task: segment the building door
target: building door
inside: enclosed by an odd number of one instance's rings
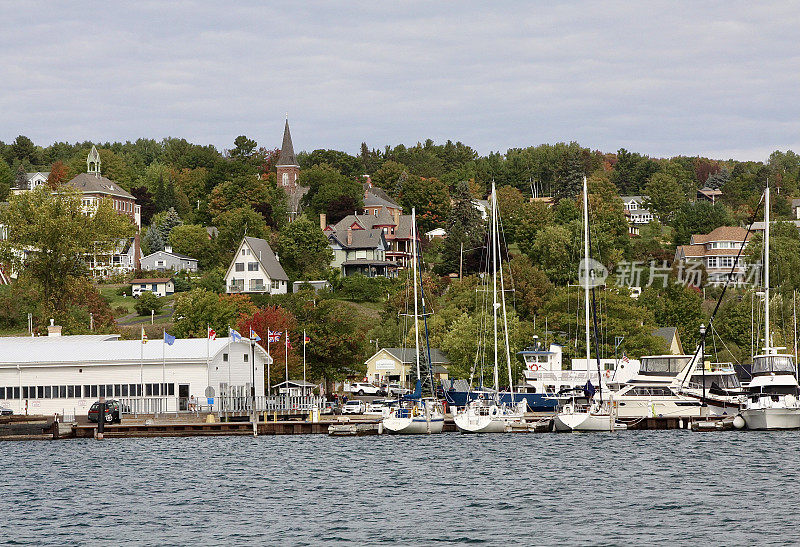
[[[179,384],[178,388],[179,404],[179,410],[184,411],[188,410],[189,402],[189,384]]]

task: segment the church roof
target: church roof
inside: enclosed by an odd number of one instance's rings
[[[283,165],[298,165],[296,157],[294,152],[287,118],[284,131],[283,140],[278,160],[276,165],[282,166]]]
[[[66,184],[80,190],[85,194],[104,194],[117,197],[121,197],[135,200],[135,197],[123,189],[115,182],[103,176],[97,176],[92,173],[81,173]]]

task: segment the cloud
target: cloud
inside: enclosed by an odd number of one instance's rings
[[[87,3],[78,11],[74,5],[28,2],[7,11],[0,39],[0,139],[8,141],[23,133],[42,145],[59,140],[121,140],[172,135],[227,148],[238,134],[245,134],[267,146],[278,146],[284,113],[289,112],[297,149],[335,148],[355,152],[363,140],[373,147],[431,139],[461,140],[482,152],[572,139],[605,152],[623,147],[655,156],[686,154],[728,155],[742,159],[764,159],[766,150],[800,148],[799,108],[796,96],[800,60],[794,35],[800,13],[789,4],[764,8],[744,3],[544,3],[397,3],[257,2],[215,3],[187,2]]]

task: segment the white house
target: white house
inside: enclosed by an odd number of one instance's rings
[[[630,224],[637,225],[646,224],[654,220],[654,216],[650,211],[644,207],[644,203],[650,198],[647,196],[621,196],[626,216]]]
[[[172,278],[147,278],[143,279],[132,279],[129,283],[132,287],[132,296],[138,296],[145,292],[151,292],[159,297],[163,297],[174,294],[175,290],[174,286],[174,282]]]
[[[384,381],[393,382],[399,382],[410,389],[411,378],[416,374],[416,356],[413,348],[382,348],[369,358],[365,363],[367,367],[367,378],[371,381],[380,382]],[[446,355],[440,350],[436,348],[430,348],[431,361],[434,365],[433,369],[435,380],[448,379],[447,367],[450,363]]]
[[[171,346],[159,339],[143,343],[139,340],[119,340],[117,335],[51,336],[45,337],[0,337],[0,405],[11,409],[17,414],[51,415],[56,413],[82,415],[101,396],[120,399],[132,406],[141,401],[159,402],[159,408],[164,411],[186,410],[191,397],[203,406],[208,406],[207,388],[211,387],[216,396],[248,397],[254,382],[257,396],[264,396],[264,366],[272,362],[266,351],[257,344],[252,346],[246,337],[235,342],[226,338],[209,341],[205,339],[176,339]],[[217,409],[217,401],[210,408]]]
[[[253,293],[286,294],[288,290],[288,277],[266,240],[258,238],[244,236],[225,275],[226,293]]]
[[[32,190],[44,184],[46,184],[50,174],[50,172],[28,172],[26,175],[26,186],[19,186],[19,180],[17,188],[12,189],[13,194],[18,194],[25,191]]]
[[[141,266],[142,270],[159,271],[171,270],[176,272],[181,271],[196,272],[198,269],[198,260],[194,258],[178,253],[174,253],[171,246],[167,246],[164,250],[155,252],[148,255],[141,259]]]

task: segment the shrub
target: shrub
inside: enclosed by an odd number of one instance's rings
[[[152,292],[146,291],[139,296],[135,305],[135,309],[138,315],[143,316],[151,314],[151,309],[156,315],[160,312],[163,305],[162,299],[153,294]]]
[[[382,297],[387,293],[386,289],[390,282],[384,278],[369,278],[360,274],[356,274],[344,278],[341,283],[340,294],[343,298],[353,301],[360,302],[368,301],[373,302],[380,301]]]

